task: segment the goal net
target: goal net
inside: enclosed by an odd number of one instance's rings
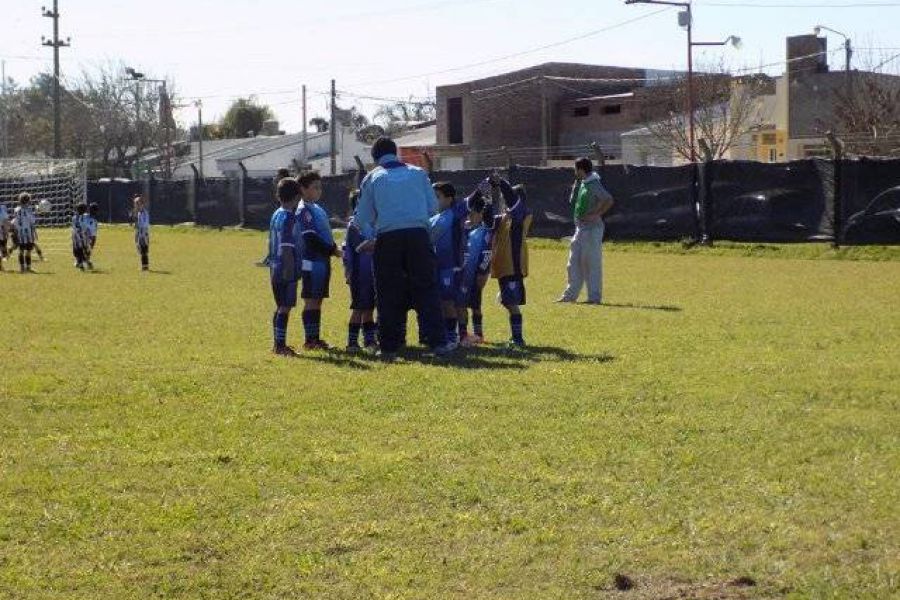
[[[42,159],[0,158],[0,203],[5,204],[11,218],[18,203],[18,196],[23,192],[30,193],[38,222],[38,244],[45,250],[69,247],[68,231],[76,204],[87,200],[86,161],[74,159]]]

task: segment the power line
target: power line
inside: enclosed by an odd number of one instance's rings
[[[795,4],[779,3],[763,4],[744,2],[737,2],[733,3],[723,2],[697,2],[696,5],[723,8],[742,8],[765,9],[788,8],[813,8],[817,9],[828,8],[865,8],[896,7],[900,6],[900,3],[892,2],[856,3],[830,4]]]
[[[379,81],[362,82],[348,87],[358,87],[371,86],[406,81],[455,72],[503,61],[557,47],[585,39],[643,20],[670,10],[671,9],[667,7],[662,9],[653,11],[648,13],[570,38],[515,53],[464,65],[420,74]]]

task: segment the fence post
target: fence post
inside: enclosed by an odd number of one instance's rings
[[[832,220],[833,232],[833,238],[832,245],[835,249],[840,247],[844,240],[843,203],[842,191],[843,185],[842,167],[843,165],[843,143],[837,138],[833,132],[829,131],[826,134],[826,138],[832,149],[834,173],[833,178],[833,193],[832,206],[833,216]]]
[[[192,181],[191,192],[189,196],[189,211],[195,224],[197,223],[197,198],[199,194],[200,178],[199,172],[195,164],[191,163],[190,166],[194,176]]]
[[[241,160],[237,163],[241,170],[241,176],[239,182],[239,203],[238,207],[239,215],[239,226],[244,228],[245,222],[245,211],[246,199],[245,194],[246,184],[246,180],[248,176],[248,171]]]

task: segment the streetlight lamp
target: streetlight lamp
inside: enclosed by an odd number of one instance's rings
[[[154,83],[159,85],[160,89],[160,119],[164,134],[165,169],[167,176],[170,175],[171,145],[171,135],[169,120],[169,112],[171,108],[167,92],[167,82],[163,79],[150,79],[146,78],[145,74],[127,66],[125,72],[129,76],[126,81],[135,81],[136,119],[136,126],[138,137],[136,146],[140,146],[140,134],[141,130],[140,111],[140,83]]]
[[[824,30],[838,35],[844,38],[845,60],[845,72],[850,72],[851,68],[852,47],[850,37],[839,31],[823,25],[818,25],[814,27],[814,33],[818,36]]]
[[[688,77],[687,85],[688,89],[687,101],[688,109],[690,156],[691,162],[696,162],[695,109],[695,98],[693,70],[693,47],[698,46],[724,46],[730,44],[736,48],[740,48],[741,40],[738,36],[729,36],[726,40],[719,42],[694,42],[692,35],[692,7],[690,2],[681,2],[665,0],[625,0],[625,4],[655,4],[679,7],[683,9],[678,16],[679,25],[686,29],[687,37],[688,55],[687,59]]]

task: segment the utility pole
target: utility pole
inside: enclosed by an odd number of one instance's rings
[[[306,86],[305,83],[302,87],[302,162],[303,169],[308,161],[308,141],[307,118],[307,97]]]
[[[546,87],[546,79],[541,76],[541,121],[542,157],[542,166],[546,166],[548,159],[548,147],[549,143],[548,126],[548,103]]]
[[[0,156],[6,156],[9,154],[8,145],[8,126],[7,113],[9,109],[7,103],[7,91],[5,71],[5,59],[0,62],[0,84],[2,92],[2,113],[0,113]]]
[[[199,152],[199,171],[200,179],[204,180],[203,159],[203,131],[202,108],[202,100],[198,99],[194,103],[198,111],[198,130]]]
[[[336,87],[335,80],[331,79],[331,95],[330,118],[330,124],[329,128],[330,134],[330,169],[331,175],[336,175],[337,171],[336,137]]]
[[[60,14],[58,8],[58,0],[53,0],[53,10],[49,12],[46,8],[42,7],[42,16],[53,19],[53,40],[48,40],[42,35],[42,45],[53,48],[54,58],[53,107],[54,105],[54,158],[61,158],[61,116],[60,93],[60,81],[59,48],[70,46],[71,40],[67,37],[65,43],[59,39],[59,20]]]

